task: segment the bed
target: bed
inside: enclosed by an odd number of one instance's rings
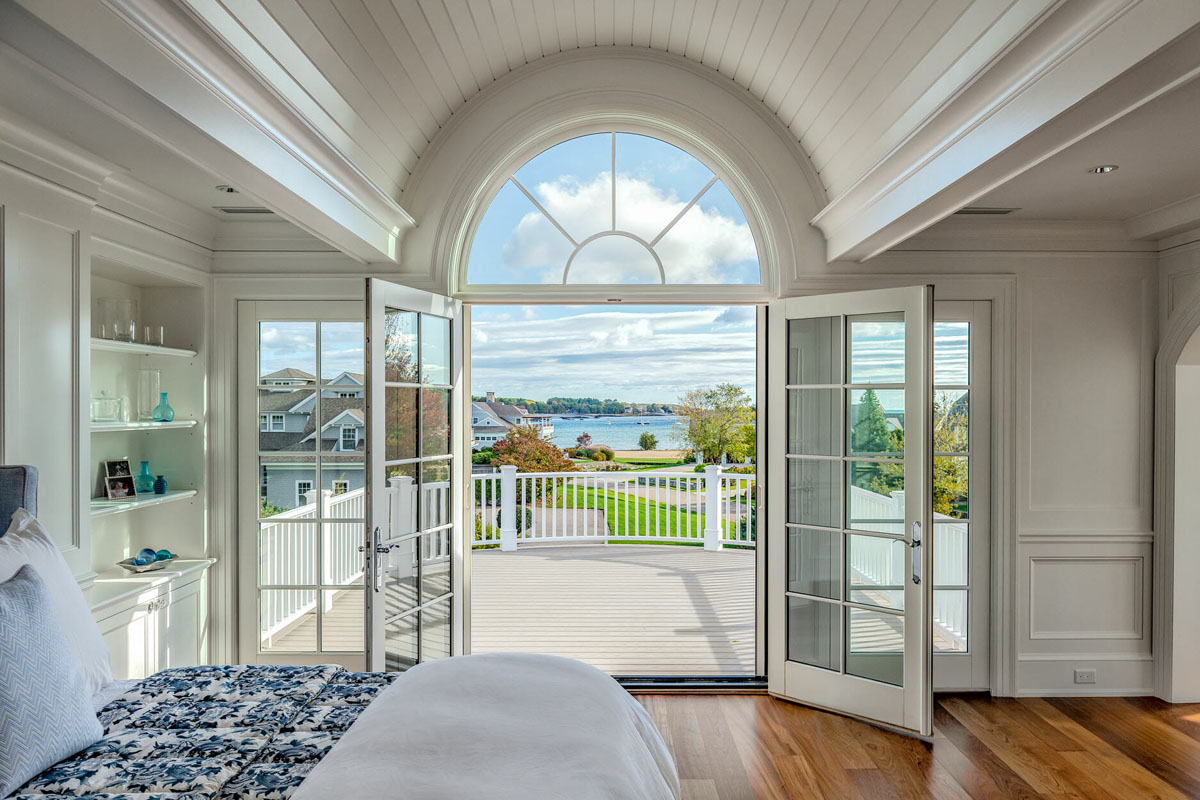
[[[348,797],[395,797],[410,800],[537,798],[672,800],[679,797],[679,780],[663,741],[643,708],[606,674],[571,659],[524,654],[493,654],[457,657],[424,663],[404,673],[361,673],[334,666],[199,666],[165,670],[140,681],[116,681],[93,698],[104,733],[99,741],[48,768],[17,789],[12,797],[33,800],[70,797],[115,800],[222,800],[227,797],[260,800],[341,800]],[[17,507],[36,512],[36,470],[0,466],[0,536]]]

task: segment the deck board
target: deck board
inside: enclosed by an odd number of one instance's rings
[[[701,548],[647,545],[571,545],[524,545],[516,551],[483,550],[472,553],[471,651],[475,653],[517,651],[570,656],[617,675],[665,675],[678,674],[754,676],[755,672],[755,552],[748,550],[705,551]]]

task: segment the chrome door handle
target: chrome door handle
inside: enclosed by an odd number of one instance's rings
[[[912,580],[914,584],[920,584],[922,573],[922,524],[918,521],[913,523],[912,528],[912,536],[910,546],[912,550]]]
[[[380,555],[388,553],[390,548],[381,548],[381,530],[379,526],[375,526],[372,536],[372,564],[373,590],[377,593],[381,591],[382,572]]]

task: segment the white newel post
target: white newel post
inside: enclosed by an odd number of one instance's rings
[[[718,550],[722,548],[720,505],[721,471],[720,466],[710,465],[705,468],[705,513],[704,550]]]
[[[414,531],[401,529],[408,526],[408,521],[412,519],[413,490],[414,478],[410,476],[400,476],[387,479],[390,496],[389,501],[391,516],[391,523],[397,529],[385,531],[384,539],[393,538]]]
[[[513,465],[504,465],[500,467],[501,479],[500,504],[500,551],[515,551],[517,547],[516,508],[516,481],[517,467]]]

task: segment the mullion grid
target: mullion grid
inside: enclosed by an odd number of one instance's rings
[[[423,392],[427,389],[453,391],[452,384],[425,383],[423,379],[424,363],[425,319],[430,316],[447,319],[417,311],[417,332],[415,352],[417,382],[403,382],[385,381],[385,393],[387,388],[416,388],[416,416],[415,457],[384,461],[385,482],[387,471],[396,466],[415,466],[414,482],[417,488],[415,502],[416,530],[409,534],[389,538],[389,542],[398,543],[415,539],[416,567],[415,581],[416,593],[416,604],[395,614],[385,615],[384,627],[411,616],[416,615],[414,628],[416,663],[421,663],[423,656],[423,610],[445,600],[453,601],[455,593],[454,587],[435,598],[422,602],[421,595],[424,578],[423,552],[425,536],[452,527],[452,522],[429,528],[422,526],[425,516],[424,469],[425,465],[444,461],[449,464],[453,475],[453,454],[425,455],[424,436],[425,426]],[[454,325],[450,325],[448,359],[453,352]],[[405,310],[388,307],[385,312],[405,312]],[[448,434],[451,438],[457,433],[451,429]],[[450,626],[454,622],[451,614]]]
[[[943,525],[959,523],[967,526],[966,547],[965,584],[939,584],[935,582],[933,586],[934,593],[938,591],[963,592],[965,600],[966,640],[966,648],[961,651],[941,651],[946,655],[969,655],[971,650],[971,638],[970,633],[972,629],[971,602],[972,589],[971,584],[971,521],[973,516],[971,506],[971,478],[972,446],[975,434],[974,416],[970,400],[973,381],[974,366],[972,362],[971,347],[972,337],[970,333],[971,322],[967,320],[949,320],[967,325],[967,383],[933,383],[933,389],[935,397],[938,391],[959,391],[967,393],[967,444],[967,450],[951,452],[934,451],[933,458],[965,458],[967,465],[967,485],[968,509],[966,518],[954,518],[953,522],[942,522]],[[938,551],[935,546],[934,555],[934,574],[936,574],[936,562]],[[939,523],[935,520],[933,524],[933,532],[935,536]],[[936,338],[934,357],[936,363]]]

